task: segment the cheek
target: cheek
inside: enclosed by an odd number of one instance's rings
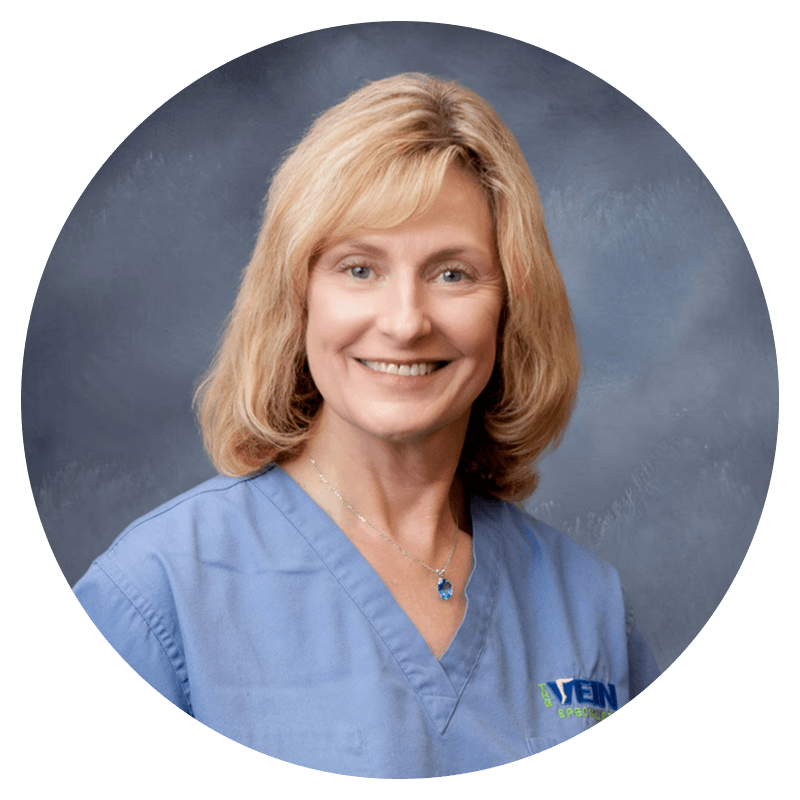
[[[321,376],[320,371],[325,363],[324,355],[329,346],[327,332],[327,313],[326,304],[322,302],[318,292],[309,292],[305,340],[308,363],[314,381],[319,385]]]
[[[335,353],[335,341],[332,337],[330,329],[324,318],[311,313],[311,309],[309,305],[309,315],[305,338],[308,368],[314,383],[324,398],[329,399],[332,388],[339,382],[336,376],[334,353]]]
[[[308,318],[306,330],[306,346],[309,360],[322,355],[329,355],[342,349],[357,339],[364,327],[364,312],[356,301],[342,293],[325,292],[323,286],[309,292],[308,305]]]
[[[452,329],[461,340],[463,349],[478,359],[493,361],[496,353],[499,330],[500,312],[500,304],[482,304],[470,313],[463,313],[453,320]]]

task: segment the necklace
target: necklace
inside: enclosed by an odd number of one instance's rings
[[[438,576],[437,591],[442,600],[449,600],[453,593],[452,583],[443,575],[448,567],[456,546],[458,535],[458,522],[456,522],[453,545],[444,567],[440,569],[433,568],[405,550],[367,520],[349,503],[345,500],[331,483],[325,478],[309,451],[309,458],[321,480],[333,493],[349,511],[353,513],[360,521],[368,526],[386,541],[406,556]]]

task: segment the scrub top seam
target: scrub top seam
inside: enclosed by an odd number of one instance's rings
[[[94,563],[115,586],[139,616],[158,642],[180,686],[190,714],[192,706],[184,684],[189,680],[181,676],[175,666],[162,637],[152,626],[139,606],[130,595],[108,571],[107,571],[98,560]],[[127,579],[141,597],[145,599],[141,591],[125,572],[109,557],[113,564]],[[154,618],[166,629],[165,624],[155,611],[151,609]]]

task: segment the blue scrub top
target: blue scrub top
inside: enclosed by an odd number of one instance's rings
[[[647,686],[659,674],[651,650],[631,617],[615,569],[569,538],[501,500],[471,498],[474,567],[468,583],[466,616],[442,659],[438,660],[375,571],[341,530],[280,467],[273,466],[259,476],[246,479],[214,478],[131,524],[74,587],[80,603],[117,652],[160,693],[207,726],[255,750],[300,765],[348,775],[396,778],[457,774],[499,765],[539,752],[598,723]]]

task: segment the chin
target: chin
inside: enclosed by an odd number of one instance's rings
[[[427,439],[451,427],[454,438],[462,433],[462,429],[467,430],[461,423],[463,415],[446,419],[432,420],[423,420],[405,408],[403,415],[393,419],[387,418],[382,420],[376,417],[356,423],[357,427],[366,433],[382,440],[400,444],[422,443]],[[466,419],[468,420],[470,412],[466,411]]]
[[[423,440],[434,431],[429,430],[429,429],[415,426],[410,428],[407,423],[404,425],[378,425],[373,422],[372,424],[357,424],[357,427],[365,433],[379,439],[396,443],[413,442]]]
[[[378,438],[397,444],[410,444],[422,442],[431,435],[434,431],[424,430],[400,430],[381,434],[377,434]]]

